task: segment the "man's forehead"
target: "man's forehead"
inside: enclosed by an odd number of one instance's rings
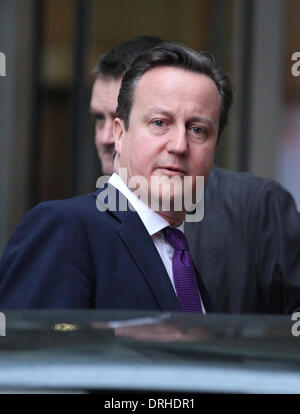
[[[201,87],[202,91],[206,90],[211,93],[217,92],[219,94],[215,83],[208,75],[180,67],[170,66],[160,66],[149,70],[141,76],[136,88],[136,94],[140,93],[143,94],[145,89],[150,91],[155,89],[163,92],[164,90],[168,91],[168,89],[181,91],[182,89],[189,93],[196,91]]]
[[[91,106],[94,106],[98,104],[102,104],[107,102],[109,104],[114,104],[117,100],[119,92],[121,82],[121,78],[119,79],[98,76],[95,80],[93,85],[91,97]]]
[[[169,66],[160,66],[152,69],[146,72],[141,78],[136,88],[134,102],[145,112],[152,112],[159,108],[161,109],[161,112],[172,112],[178,108],[183,109],[181,104],[184,100],[185,108],[197,111],[198,109],[202,111],[204,103],[209,107],[214,107],[219,114],[220,95],[215,83],[208,75],[181,68]]]
[[[111,85],[120,85],[122,78],[123,77],[117,78],[110,76],[105,76],[100,74],[100,75],[97,76],[94,81],[94,85],[96,85],[104,87]]]

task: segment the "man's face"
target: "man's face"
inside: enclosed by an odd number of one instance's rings
[[[125,129],[123,121],[117,118],[114,123],[115,143],[119,166],[127,169],[128,178],[138,175],[146,178],[149,189],[151,176],[160,176],[165,175],[169,177],[176,175],[180,177],[193,176],[193,191],[196,184],[196,176],[203,176],[207,178],[213,163],[215,149],[217,144],[220,109],[220,96],[215,84],[208,76],[173,67],[157,67],[145,73],[141,78],[136,89],[127,132]]]
[[[114,147],[113,126],[113,122],[117,105],[117,101],[121,80],[112,78],[97,77],[93,85],[90,106],[90,112],[95,118],[95,143],[98,154],[102,164],[102,170],[104,174],[111,175],[113,171],[113,155]]]

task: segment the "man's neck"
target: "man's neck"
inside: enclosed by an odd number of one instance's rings
[[[160,205],[158,209],[157,208],[153,209],[151,205],[149,205],[149,201],[151,197],[148,193],[148,188],[147,191],[142,195],[141,191],[138,195],[133,192],[131,188],[128,187],[127,178],[127,176],[124,177],[120,172],[121,171],[115,171],[115,172],[123,182],[130,191],[135,194],[136,197],[149,208],[159,215],[171,225],[169,226],[177,227],[181,225],[184,221],[186,213],[185,211],[173,211],[172,209],[169,211],[162,211],[159,209],[163,203],[159,202],[158,204]]]
[[[175,212],[169,211],[171,212],[166,212],[156,211],[157,215],[158,214],[167,221],[169,222],[170,226],[175,227],[179,227],[183,222],[185,218],[185,213],[179,212]]]

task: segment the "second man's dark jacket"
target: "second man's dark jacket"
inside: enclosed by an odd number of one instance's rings
[[[300,215],[290,194],[279,184],[271,180],[258,177],[245,173],[229,171],[219,168],[213,168],[205,189],[204,218],[200,223],[185,223],[185,230],[194,262],[210,295],[215,311],[225,313],[262,313],[285,314],[300,309]]]

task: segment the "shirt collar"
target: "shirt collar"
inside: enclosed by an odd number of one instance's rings
[[[160,231],[169,225],[168,221],[166,220],[153,210],[146,205],[129,189],[125,183],[117,173],[113,173],[113,175],[109,178],[108,182],[121,192],[127,199],[134,208],[142,221],[148,232],[150,236],[151,236]],[[183,233],[184,229],[184,222],[178,227]]]

